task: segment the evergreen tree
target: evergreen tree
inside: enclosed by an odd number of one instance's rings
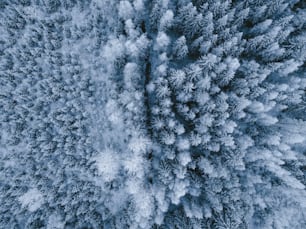
[[[0,228],[112,228],[116,229],[137,228],[248,228],[253,229],[292,228],[297,229],[306,228],[305,154],[306,144],[305,94],[306,28],[306,6],[303,0],[248,0],[244,1],[226,0],[152,0],[1,0],[0,6]]]

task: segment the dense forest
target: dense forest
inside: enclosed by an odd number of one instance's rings
[[[7,229],[191,229],[306,229],[306,1],[299,0],[0,0],[0,228]]]

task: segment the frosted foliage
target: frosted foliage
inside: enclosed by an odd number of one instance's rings
[[[103,151],[95,158],[95,163],[97,167],[99,173],[105,181],[110,181],[114,180],[117,176],[119,172],[120,168],[120,163],[119,156],[117,153],[110,149],[107,149]]]
[[[170,27],[173,22],[173,19],[174,15],[172,11],[171,10],[167,10],[163,15],[161,19],[160,20],[160,25],[161,29],[167,29],[165,28]]]
[[[124,69],[124,80],[127,88],[133,87],[133,80],[135,83],[135,79],[137,83],[137,78],[139,81],[140,77],[138,73],[138,68],[137,64],[133,63],[127,63]]]
[[[134,0],[133,3],[135,10],[140,11],[144,9],[144,1],[142,0]]]
[[[157,36],[156,40],[157,44],[156,42],[156,48],[160,50],[162,50],[162,49],[167,47],[169,45],[170,41],[169,37],[163,32],[160,32]]]
[[[131,174],[135,174],[137,176],[142,176],[142,172],[143,158],[141,156],[133,155],[132,156],[128,158],[123,162],[124,166],[125,169]]]
[[[43,196],[41,192],[35,188],[29,190],[18,198],[18,199],[21,204],[23,208],[27,208],[30,212],[33,212],[37,210],[44,204],[44,200]]]
[[[130,2],[128,1],[120,1],[118,8],[118,10],[119,16],[126,20],[127,19],[131,18],[133,15],[133,8]],[[139,6],[139,3],[138,4]]]
[[[306,229],[306,64],[306,5],[304,0],[174,0],[0,0],[0,228],[51,229],[223,229]]]
[[[62,229],[64,227],[64,223],[59,215],[55,214],[51,214],[53,215],[50,215],[48,219],[47,226],[46,228],[49,229]]]
[[[144,153],[145,153],[146,150],[150,143],[149,140],[142,137],[138,137],[138,138],[135,137],[131,139],[129,145],[128,143],[128,148],[132,151],[137,154]]]

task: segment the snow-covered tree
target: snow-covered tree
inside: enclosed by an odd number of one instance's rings
[[[255,229],[290,228],[297,229],[306,228],[305,154],[306,144],[306,95],[306,6],[303,0],[240,0],[151,0],[1,0],[0,6],[0,228],[107,228],[111,229],[142,228],[250,228]]]

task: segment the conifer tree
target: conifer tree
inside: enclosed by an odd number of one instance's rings
[[[306,28],[306,6],[303,0],[198,0],[101,0],[1,0],[0,6],[0,228],[94,228],[120,229],[179,228],[242,228],[259,229],[290,228],[297,229],[306,228],[305,154],[306,144],[305,94]]]

